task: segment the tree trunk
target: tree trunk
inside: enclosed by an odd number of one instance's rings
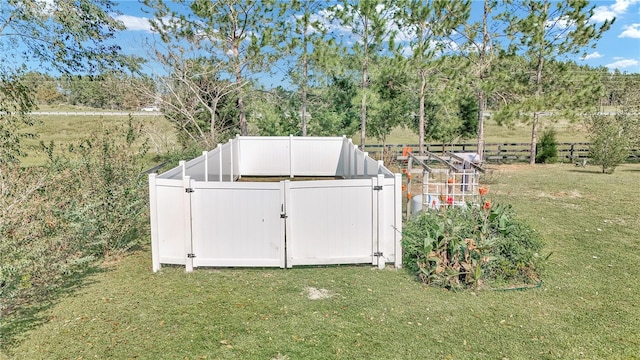
[[[215,130],[216,122],[216,121],[217,99],[214,101],[210,110],[211,111],[210,122],[210,136],[211,146],[212,146],[217,142],[215,136],[216,138],[216,128]]]
[[[478,118],[477,151],[480,163],[484,163],[484,146],[485,142],[484,137],[484,124],[485,100],[485,94],[482,86],[485,78],[485,68],[488,64],[487,53],[490,43],[490,39],[487,25],[489,13],[491,10],[488,0],[485,0],[483,10],[483,38],[482,47],[479,56],[479,84],[477,93],[478,105]]]
[[[308,70],[307,49],[307,26],[305,26],[303,32],[303,49],[302,60],[303,62],[301,92],[301,128],[302,136],[307,136],[307,118],[306,114],[307,104],[307,74]]]
[[[533,116],[534,116],[532,127],[531,139],[530,154],[531,154],[530,161],[530,165],[534,165],[535,164],[536,152],[537,134],[538,130],[538,125],[539,113],[535,112]]]
[[[366,132],[366,94],[363,89],[361,105],[361,149],[363,152],[365,148]],[[363,79],[367,78],[366,77],[365,73],[363,73]]]
[[[368,20],[366,17],[364,20],[364,31],[363,35],[364,49],[362,69],[362,80],[361,89],[362,93],[361,108],[361,139],[360,144],[362,152],[365,148],[366,134],[366,95],[367,81],[368,59]]]
[[[236,89],[238,98],[237,101],[237,108],[239,117],[240,136],[248,136],[248,128],[246,118],[242,86],[243,88],[242,79],[242,75],[241,66],[237,62],[235,71],[236,81]],[[234,54],[238,54],[238,49],[234,47]]]
[[[477,138],[477,152],[479,156],[479,162],[483,164],[484,158],[484,120],[485,102],[484,95],[483,91],[478,91],[478,126],[477,133],[478,131]]]
[[[542,106],[540,99],[542,95],[542,71],[544,63],[544,59],[542,56],[538,56],[538,60],[536,74],[536,85],[537,85],[535,97],[535,103],[536,109],[533,116],[532,131],[531,136],[530,159],[530,163],[531,165],[535,164],[537,135],[539,122],[540,111],[543,111]]]
[[[425,96],[426,86],[426,74],[424,69],[420,70],[421,83],[420,90],[419,113],[419,153],[421,156],[424,155],[424,148],[425,126],[425,100],[426,94]]]

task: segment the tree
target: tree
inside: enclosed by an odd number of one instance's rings
[[[121,68],[136,69],[140,59],[122,55],[118,45],[109,42],[117,31],[124,29],[124,25],[113,18],[112,14],[116,13],[110,0],[60,0],[55,2],[36,0],[7,0],[0,7],[0,49],[2,56],[0,63],[0,140],[3,155],[0,159],[0,163],[17,162],[21,153],[19,145],[24,133],[18,133],[19,128],[33,123],[27,114],[38,105],[33,99],[34,93],[30,83],[23,81],[23,74],[29,70],[29,65],[38,66],[40,71],[54,70],[62,73],[77,72],[93,73],[107,68]]]
[[[334,20],[340,25],[349,29],[354,38],[350,50],[350,55],[357,60],[361,77],[360,90],[360,128],[361,134],[360,145],[363,150],[366,142],[367,98],[369,87],[370,65],[375,57],[380,56],[384,51],[394,47],[394,38],[397,31],[390,25],[397,8],[392,0],[367,0],[355,1],[343,0],[340,5],[333,7]]]
[[[605,90],[609,99],[608,105],[611,106],[613,111],[624,116],[625,122],[625,131],[631,142],[630,146],[635,147],[640,147],[640,74],[628,74],[616,72],[606,74]]]
[[[617,114],[613,116],[609,116],[594,114],[587,122],[587,126],[590,136],[589,154],[592,164],[601,166],[602,173],[613,173],[616,167],[622,163],[627,159],[629,152],[631,140],[629,135],[626,131],[628,128],[628,117],[624,114]]]
[[[280,86],[270,91],[265,91],[257,92],[261,97],[250,104],[253,108],[251,113],[255,115],[255,119],[252,119],[252,123],[258,128],[258,133],[262,136],[277,136],[300,135],[301,130],[298,124],[298,116],[297,112],[300,107],[298,95],[294,92],[287,90]]]
[[[484,157],[484,125],[487,103],[487,98],[491,96],[495,89],[495,82],[490,78],[496,57],[498,43],[493,41],[497,36],[496,22],[492,22],[492,13],[496,4],[496,0],[483,0],[483,9],[481,21],[467,25],[463,31],[458,33],[466,39],[466,43],[461,46],[462,54],[466,57],[469,62],[468,75],[468,83],[474,94],[477,105],[477,152],[479,156],[479,161],[483,163]]]
[[[468,20],[470,13],[470,1],[464,1],[437,0],[433,1],[415,0],[407,0],[399,6],[405,10],[400,15],[399,27],[407,33],[410,38],[409,45],[410,52],[409,59],[412,68],[416,69],[419,79],[419,110],[418,114],[419,150],[420,155],[424,153],[425,128],[430,125],[426,123],[425,110],[426,98],[428,90],[428,83],[433,74],[439,71],[433,60],[447,50],[449,38]]]
[[[272,39],[274,19],[274,8],[275,0],[228,0],[212,2],[208,0],[180,1],[169,6],[165,0],[145,0],[145,4],[154,10],[154,17],[151,21],[152,29],[158,32],[165,43],[172,44],[183,41],[193,45],[197,57],[207,58],[212,62],[220,62],[220,78],[233,78],[237,102],[238,120],[241,135],[248,135],[246,107],[246,86],[255,72],[268,70],[275,58]]]
[[[301,135],[307,136],[309,82],[313,79],[313,68],[316,63],[328,61],[328,47],[333,47],[333,41],[326,39],[326,26],[318,19],[317,14],[325,9],[327,1],[313,0],[292,0],[279,3],[280,9],[278,27],[281,35],[281,48],[287,56],[292,58],[292,64],[286,74],[298,88],[300,96],[300,107],[299,112]]]
[[[594,13],[587,0],[556,1],[546,0],[504,0],[505,10],[499,17],[507,24],[506,32],[511,40],[509,48],[510,52],[524,57],[530,72],[529,85],[519,95],[517,101],[511,104],[511,114],[531,116],[530,122],[532,127],[531,136],[530,163],[535,164],[537,135],[542,114],[556,109],[568,110],[570,102],[580,101],[594,92],[593,88],[589,89],[589,84],[581,83],[579,92],[567,94],[566,88],[561,91],[545,92],[545,86],[552,82],[568,81],[567,77],[576,75],[569,73],[568,67],[558,66],[552,67],[548,66],[553,59],[557,62],[569,55],[576,54],[591,46],[610,28],[612,21],[605,21],[601,26],[589,21]]]
[[[179,133],[179,140],[184,148],[210,149],[223,139],[231,131],[235,135],[239,131],[237,101],[238,82],[222,78],[225,74],[223,70],[224,64],[209,55],[203,56],[198,56],[198,50],[196,46],[187,42],[165,42],[166,47],[156,44],[148,44],[149,48],[153,49],[154,60],[162,70],[163,74],[156,74],[154,78],[157,83],[141,88],[147,98],[152,99],[161,107],[165,117],[173,123]],[[234,102],[233,109],[228,109],[230,101]]]
[[[33,71],[24,74],[24,81],[34,92],[35,99],[34,100],[38,105],[43,104],[51,105],[57,103],[62,102],[64,99],[63,93],[59,91],[60,86],[59,79],[55,78],[51,75]]]
[[[317,96],[327,100],[314,106],[313,116],[314,120],[309,127],[309,134],[316,136],[336,136],[343,135],[352,136],[357,131],[358,125],[358,107],[354,105],[352,100],[357,97],[358,89],[357,80],[345,75],[333,75],[330,80],[328,86],[316,90]]]
[[[383,153],[386,148],[387,137],[393,129],[402,124],[406,124],[410,120],[412,111],[412,104],[415,98],[411,96],[411,92],[407,90],[411,81],[403,62],[393,58],[383,59],[384,63],[377,67],[378,70],[372,74],[372,93],[369,120],[368,118],[370,133],[383,143]]]

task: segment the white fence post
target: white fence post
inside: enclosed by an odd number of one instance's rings
[[[286,264],[287,269],[293,267],[293,258],[294,238],[292,238],[292,231],[293,233],[292,224],[292,215],[295,216],[295,214],[292,214],[291,203],[291,197],[290,180],[285,180],[283,185],[284,201],[284,210],[288,217],[285,219],[285,230]]]
[[[341,154],[342,161],[343,165],[343,170],[342,168],[343,174],[343,178],[349,178],[349,161],[348,142],[345,135],[343,135],[343,140]]]
[[[394,248],[395,258],[394,265],[396,269],[402,267],[402,247],[401,243],[402,237],[402,178],[401,174],[396,173],[394,176],[394,222]]]
[[[157,174],[153,173],[149,175],[149,195],[150,217],[151,238],[152,258],[152,268],[153,272],[159,271],[161,267],[160,260],[158,230],[158,221],[157,217],[158,215],[157,200],[156,175]]]
[[[363,174],[364,176],[368,176],[369,175],[368,171],[368,167],[367,162],[368,152],[363,152]]]
[[[183,177],[183,180],[186,175],[186,162],[184,160],[180,160],[179,163],[180,168],[181,166],[182,172],[182,179]]]
[[[219,163],[219,179],[218,179],[221,183],[223,180],[223,163],[222,148],[222,144],[219,143],[217,146]]]
[[[233,142],[234,141],[233,138],[230,142],[229,150],[230,152],[230,182],[233,182],[234,180],[234,161]],[[238,135],[235,140],[238,141]],[[238,143],[238,148],[239,146],[239,141]]]
[[[205,174],[204,178],[205,182],[208,182],[208,151],[203,151],[202,155],[203,155],[205,163],[205,165],[204,170]]]
[[[183,186],[185,191],[183,199],[183,209],[185,221],[184,233],[185,245],[184,243],[185,255],[185,272],[193,272],[193,260],[192,237],[192,227],[191,204],[191,191],[193,191],[190,176],[185,176],[183,180]]]
[[[289,161],[289,168],[290,178],[294,178],[294,162],[293,143],[294,139],[293,135],[289,135]]]
[[[380,190],[376,191],[377,201],[376,215],[377,219],[377,247],[379,254],[377,258],[377,265],[379,269],[384,269],[386,261],[384,254],[382,253],[386,243],[385,234],[385,217],[386,213],[385,211],[384,192],[384,175],[378,173],[377,180],[377,185]]]

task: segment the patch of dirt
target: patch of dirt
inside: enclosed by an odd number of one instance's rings
[[[337,295],[326,289],[319,289],[312,287],[307,287],[304,291],[308,299],[313,300],[327,299]]]
[[[554,199],[581,198],[583,197],[581,193],[576,190],[572,190],[567,192],[566,191],[547,193],[543,192],[539,192],[537,195],[538,197],[542,197]]]

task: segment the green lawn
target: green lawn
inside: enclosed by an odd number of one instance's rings
[[[181,267],[166,267],[154,275],[151,270],[151,255],[146,247],[86,278],[83,284],[36,317],[39,325],[15,338],[17,343],[7,351],[6,357],[20,359],[90,358],[249,359],[640,359],[640,306],[640,222],[639,165],[623,165],[612,175],[601,175],[598,168],[562,164],[538,166],[521,165],[496,167],[488,196],[495,202],[508,202],[547,239],[546,251],[553,253],[545,271],[541,288],[523,291],[472,291],[453,292],[421,286],[402,270],[379,270],[364,266],[303,267],[290,269],[199,269],[187,275]],[[329,297],[313,300],[308,297],[310,288],[328,290]]]

